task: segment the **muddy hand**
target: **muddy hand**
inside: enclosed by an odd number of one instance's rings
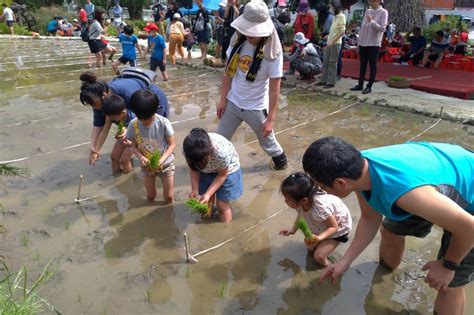
[[[443,266],[443,263],[440,259],[435,261],[431,261],[427,263],[423,266],[421,270],[423,271],[430,270],[424,280],[430,287],[440,291],[446,291],[450,282],[451,282],[454,277],[455,271],[447,269]]]
[[[332,284],[336,284],[336,280],[350,267],[342,260],[334,264],[330,265],[324,269],[324,271],[321,277],[320,276],[319,284],[323,283],[325,279],[331,279]]]

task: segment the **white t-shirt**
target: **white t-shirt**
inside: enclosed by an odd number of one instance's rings
[[[205,168],[200,171],[207,173],[218,173],[220,169],[228,168],[228,174],[231,174],[239,170],[240,166],[239,156],[232,143],[224,137],[218,134],[214,133],[209,133],[209,135],[213,149],[212,155]]]
[[[5,15],[5,20],[8,21],[13,21],[14,19],[14,14],[13,12],[10,8],[6,7],[3,11],[4,17]]]
[[[281,78],[283,75],[283,54],[280,54],[275,60],[262,59],[261,66],[254,82],[246,80],[246,76],[252,62],[256,47],[247,41],[241,49],[239,61],[236,73],[232,80],[231,90],[228,96],[228,100],[235,104],[238,108],[249,110],[261,110],[268,109],[269,105],[269,78]],[[227,56],[229,57],[233,48],[231,45],[227,51]]]
[[[318,235],[328,228],[324,222],[331,216],[335,216],[338,226],[337,232],[329,238],[335,238],[348,234],[352,227],[352,219],[349,210],[342,200],[336,196],[325,193],[317,193],[313,199],[313,206],[308,212],[301,209],[298,212],[300,217],[303,217],[307,223],[313,234]]]

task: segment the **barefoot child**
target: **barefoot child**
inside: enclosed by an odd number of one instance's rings
[[[130,102],[133,110],[137,118],[133,119],[130,123],[126,133],[127,144],[132,145],[133,152],[140,161],[144,183],[146,190],[148,200],[153,201],[156,197],[156,186],[155,177],[160,177],[163,188],[163,197],[166,203],[172,203],[174,199],[173,196],[173,187],[175,166],[173,152],[176,146],[176,142],[174,136],[174,131],[168,119],[156,114],[160,104],[157,96],[152,92],[148,90],[139,90],[132,95]],[[157,167],[154,168],[151,161],[158,150],[160,155]]]
[[[221,222],[228,222],[232,220],[232,212],[230,206],[230,200],[237,200],[243,193],[242,176],[238,154],[232,143],[222,136],[215,133],[207,133],[204,129],[198,128],[194,128],[184,140],[183,145],[183,150],[187,163],[190,168],[191,183],[192,191],[189,198],[198,198],[202,204],[212,203],[216,198],[216,205],[218,209]]]
[[[344,243],[348,241],[348,234],[352,226],[352,220],[348,209],[341,199],[335,196],[328,194],[315,185],[307,175],[301,172],[292,174],[283,181],[281,185],[281,191],[288,206],[298,211],[298,215],[292,228],[281,230],[280,235],[287,236],[295,234],[298,229],[297,222],[301,217],[305,220],[313,234],[313,240],[305,240],[305,244],[308,250],[313,256],[317,263],[326,267],[329,263],[327,256],[342,242]]]
[[[158,34],[158,28],[154,23],[150,23],[143,29],[149,33],[148,40],[148,47],[144,54],[144,58],[147,53],[151,51],[150,62],[150,70],[155,72],[158,67],[161,72],[164,81],[168,81],[168,75],[166,71],[166,44],[164,39],[162,35]]]
[[[131,26],[125,26],[123,33],[119,35],[119,41],[122,46],[122,56],[111,64],[115,74],[119,75],[118,66],[121,64],[127,64],[127,61],[132,67],[136,66],[136,59],[137,59],[136,55],[135,46],[137,48],[139,53],[141,54],[141,49],[138,44],[138,40],[137,36],[133,34],[135,32]]]
[[[121,170],[123,173],[127,173],[132,170],[131,159],[133,153],[126,145],[124,142],[127,128],[131,120],[135,118],[135,114],[133,112],[126,108],[125,102],[123,98],[117,95],[109,95],[104,97],[101,108],[106,117],[105,126],[110,126],[113,122],[118,126],[120,125],[115,136],[116,140],[111,154],[112,168],[114,174]],[[101,133],[99,139],[99,143],[103,143],[106,141],[101,137],[105,137],[109,134],[108,133]]]

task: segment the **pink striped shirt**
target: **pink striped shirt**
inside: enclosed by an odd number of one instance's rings
[[[384,31],[385,32],[388,21],[388,12],[384,8],[380,6],[377,10],[368,9],[365,14],[361,26],[358,45],[363,47],[376,46],[380,47],[383,35]],[[368,18],[369,14],[372,18],[373,21],[369,22]]]

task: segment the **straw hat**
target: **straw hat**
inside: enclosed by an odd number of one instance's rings
[[[252,0],[246,4],[244,10],[243,14],[236,19],[232,22],[231,26],[237,30],[240,33],[246,36],[255,37],[266,37],[271,36],[274,30],[274,26],[269,16],[268,9],[267,5],[263,1],[259,0]]]
[[[309,42],[309,39],[305,38],[305,35],[301,32],[297,32],[299,33],[296,33],[293,40],[298,43],[302,45],[304,45]]]

